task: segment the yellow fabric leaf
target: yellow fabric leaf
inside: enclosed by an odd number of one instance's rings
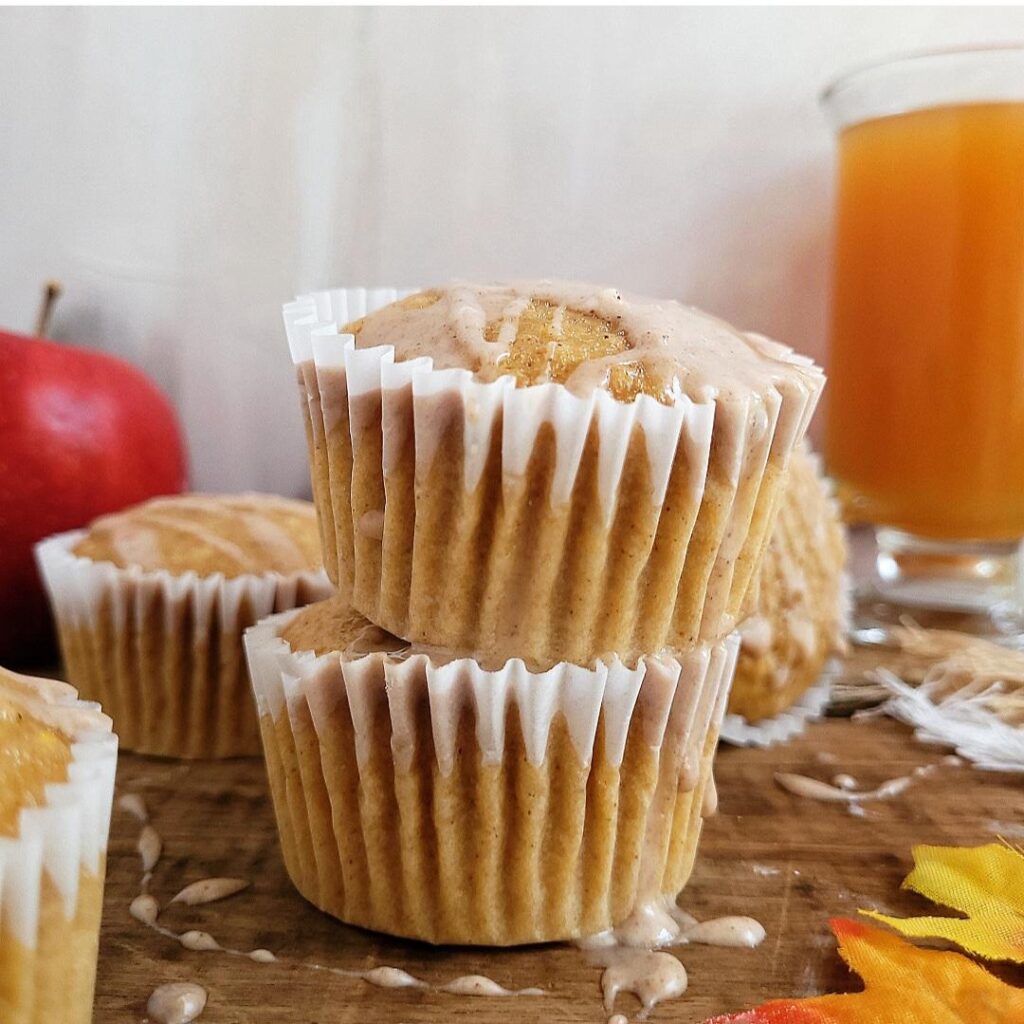
[[[973,848],[918,846],[912,850],[915,866],[902,885],[939,904],[959,911],[968,916],[962,918],[931,916],[895,918],[872,911],[860,910],[864,915],[883,922],[908,937],[945,939],[984,958],[1024,963],[1024,856],[1009,846],[995,843]]]
[[[1024,1021],[1024,990],[1011,987],[959,953],[917,948],[891,933],[848,919],[835,919],[830,923],[839,943],[839,951],[846,963],[864,979],[865,990],[858,993],[772,1001],[750,1011],[713,1018],[703,1024],[1009,1024]]]

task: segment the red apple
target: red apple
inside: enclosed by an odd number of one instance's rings
[[[51,534],[85,525],[98,516],[162,494],[181,492],[185,488],[187,470],[183,440],[174,410],[165,395],[140,371],[124,361],[99,352],[0,331],[0,663],[41,663],[53,654],[49,610],[33,559],[33,543]]]

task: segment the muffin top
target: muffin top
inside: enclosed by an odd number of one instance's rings
[[[0,838],[18,835],[19,814],[23,808],[40,806],[46,803],[46,785],[67,781],[73,732],[94,716],[97,724],[109,721],[97,711],[69,708],[65,711],[46,702],[45,697],[51,690],[69,694],[73,692],[62,684],[44,680],[35,680],[0,669]]]
[[[669,405],[681,394],[702,402],[720,395],[740,396],[765,390],[773,384],[804,383],[817,391],[822,374],[811,362],[770,339],[737,330],[721,320],[679,302],[632,295],[610,287],[546,280],[516,283],[481,285],[459,282],[415,293],[342,327],[342,332],[355,335],[357,348],[391,345],[398,361],[430,356],[435,368],[466,368],[485,381],[511,374],[519,387],[555,381],[580,396],[604,388],[620,401],[630,402],[643,393]]]
[[[409,644],[375,625],[349,606],[344,599],[335,597],[305,606],[287,624],[280,635],[294,651],[311,651],[318,655],[338,651],[346,660],[355,659],[371,653],[382,653],[403,656],[415,651]],[[415,652],[426,653],[426,648],[416,647]]]
[[[125,568],[136,567],[146,571],[164,570],[177,574],[193,572],[203,576],[220,573],[227,577],[268,573],[288,574],[319,569],[321,564],[320,541],[313,503],[260,494],[218,495],[192,494],[155,499],[115,514],[96,519],[73,549],[75,555]]]
[[[368,655],[379,655],[391,661],[402,661],[418,656],[425,656],[437,667],[463,659],[472,659],[483,671],[501,671],[510,659],[492,656],[480,651],[454,650],[419,642],[409,642],[376,625],[350,606],[345,598],[338,595],[307,605],[296,612],[279,632],[280,638],[287,643],[293,652],[312,652],[318,656],[337,653],[344,662],[357,660]],[[557,663],[550,661],[540,662],[527,658],[522,660],[528,672],[539,673],[550,670]],[[598,660],[609,662],[616,656],[610,653],[588,665],[579,666],[592,669]],[[640,658],[623,658],[624,663],[632,670]],[[672,651],[664,650],[656,656],[672,656]]]

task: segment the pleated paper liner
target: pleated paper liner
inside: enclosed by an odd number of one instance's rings
[[[811,685],[792,698],[787,706],[771,717],[750,721],[741,714],[729,712],[724,716],[720,735],[721,741],[733,746],[748,746],[767,748],[788,742],[804,734],[811,723],[822,720],[830,704],[832,681],[837,673],[835,662],[829,662]]]
[[[67,678],[88,698],[100,701],[116,723],[123,748],[145,754],[182,758],[216,758],[260,754],[259,730],[251,699],[241,633],[263,617],[326,598],[334,591],[324,572],[248,575],[230,578],[124,568],[74,555],[73,549],[84,534],[78,531],[49,538],[37,545],[37,559],[56,620]]]
[[[488,652],[498,663],[517,656],[533,667],[561,661],[588,664],[612,651],[624,657],[720,639],[732,629],[774,518],[775,504],[791,450],[805,431],[822,379],[803,357],[791,356],[806,372],[766,380],[763,393],[698,401],[683,396],[670,406],[643,395],[627,404],[601,389],[582,399],[556,383],[518,388],[508,375],[485,384],[463,369],[433,370],[430,358],[396,362],[391,347],[359,349],[338,328],[404,293],[353,289],[319,293],[285,307],[285,320],[305,412],[313,486],[329,572],[359,611],[394,635],[451,649]]]
[[[639,902],[677,895],[689,877],[696,851],[714,751],[736,655],[736,638],[702,646],[677,658],[646,658],[632,669],[617,660],[588,669],[566,664],[531,674],[520,659],[488,672],[471,658],[439,663],[422,654],[405,656],[374,653],[349,660],[338,653],[295,652],[279,635],[292,615],[273,617],[246,632],[246,644],[285,863],[296,888],[314,905],[350,924],[433,943],[507,945],[568,939],[599,931],[624,920]]]
[[[77,700],[74,689],[60,682],[26,678],[0,669],[0,696],[11,698],[36,719],[63,732],[72,742],[67,782],[47,785],[45,806],[21,808],[15,837],[0,837],[0,1020],[7,1024],[87,1024],[91,1020],[108,834],[116,764],[117,738],[111,732],[110,719],[93,704]]]

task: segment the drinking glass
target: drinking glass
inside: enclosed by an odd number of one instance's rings
[[[873,571],[858,593],[858,637],[883,641],[888,627],[908,614],[920,624],[951,627],[1013,642],[1022,635],[1021,541],[1024,536],[1024,46],[932,51],[882,63],[847,74],[825,89],[821,102],[838,135],[838,178],[825,455],[848,520],[872,524],[877,544]]]

